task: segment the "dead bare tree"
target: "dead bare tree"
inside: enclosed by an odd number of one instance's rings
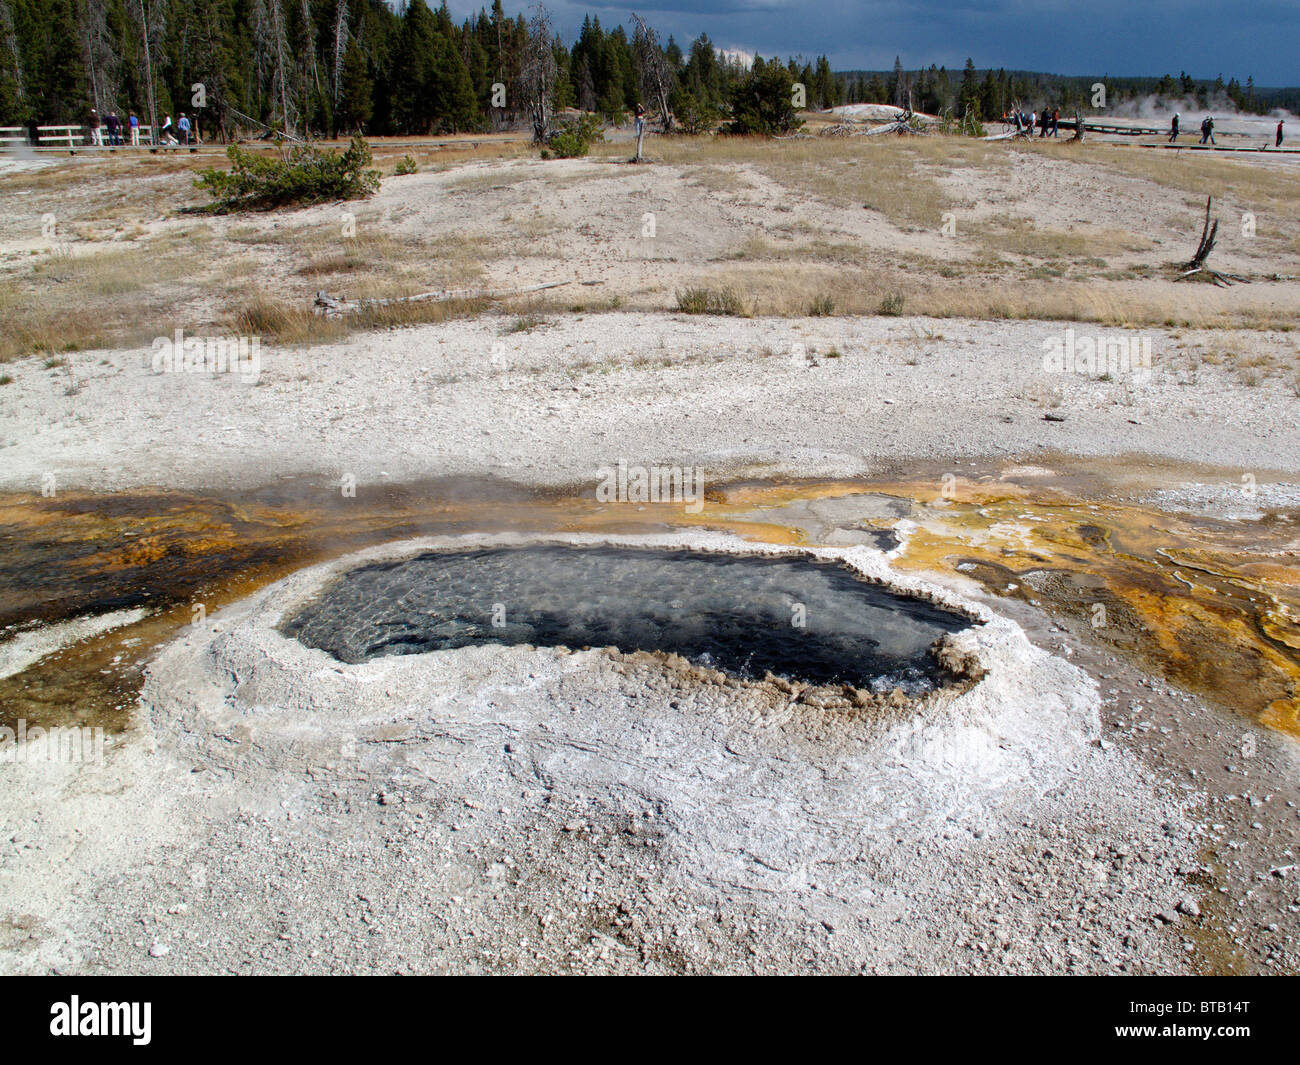
[[[659,45],[656,32],[639,14],[633,13],[632,17],[635,23],[633,42],[634,50],[639,62],[642,94],[657,105],[660,111],[662,132],[669,133],[673,130],[673,118],[669,106],[669,98],[672,90],[673,74]]]
[[[553,46],[554,35],[550,17],[543,5],[539,3],[530,21],[518,81],[518,93],[528,113],[533,130],[533,143],[543,144],[548,140],[554,103],[554,89],[557,76],[557,69]]]
[[[146,0],[137,0],[132,12],[141,35],[143,68],[147,103],[152,141],[157,144],[159,132],[152,56],[153,50],[162,39],[164,27],[161,15],[157,13],[155,5]]]
[[[222,38],[221,13],[219,0],[198,0],[195,10],[197,21],[195,32],[195,72],[199,80],[206,88],[206,101],[203,106],[206,125],[224,142],[228,139],[230,108],[228,92],[229,83],[222,61]],[[195,120],[195,133],[199,133],[197,114]]]
[[[313,99],[319,101],[323,95],[317,54],[317,46],[314,21],[311,14],[310,0],[300,0],[300,11],[305,39],[302,44],[299,59],[299,98],[303,105],[304,117],[304,136],[310,139],[311,133],[309,128],[311,108],[308,103]],[[308,92],[308,83],[312,91]]]
[[[1010,114],[1012,129],[1011,133],[1013,137],[1032,136],[1034,131],[1021,118],[1025,113],[1020,100],[1013,100]]]
[[[349,36],[347,21],[348,11],[347,0],[337,0],[333,37],[331,83],[331,114],[337,110],[341,91],[341,75],[344,56]]]
[[[271,95],[278,101],[281,120],[286,133],[293,134],[295,122],[295,111],[291,104],[286,55],[288,48],[283,11],[280,0],[256,0],[253,11],[253,31],[259,81],[265,82],[269,78]]]
[[[1216,217],[1211,223],[1212,197],[1207,197],[1203,230],[1194,257],[1177,268],[1181,271],[1175,280],[1180,281],[1201,273],[1207,274],[1217,287],[1227,287],[1235,282],[1249,283],[1248,279],[1237,275],[1221,273],[1208,267],[1206,261],[1216,242],[1219,221]]]
[[[102,115],[115,105],[120,79],[120,56],[109,31],[105,0],[81,0],[77,8],[77,27],[87,76],[90,86],[93,105]]]

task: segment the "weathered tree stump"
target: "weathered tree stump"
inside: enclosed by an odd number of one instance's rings
[[[1180,281],[1202,273],[1206,274],[1217,287],[1227,287],[1234,283],[1249,283],[1248,279],[1235,275],[1221,273],[1208,267],[1205,262],[1216,243],[1219,221],[1216,217],[1211,223],[1212,197],[1208,196],[1202,233],[1195,253],[1190,260],[1178,267],[1180,273],[1174,280]]]

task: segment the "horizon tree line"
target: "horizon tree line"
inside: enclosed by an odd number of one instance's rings
[[[646,20],[629,11],[632,30],[604,28],[596,16],[588,16],[571,47],[556,37],[543,10],[507,16],[501,1],[456,25],[446,5],[410,0],[398,11],[383,0],[0,0],[0,125],[85,123],[91,110],[133,112],[155,127],[163,114],[195,115],[206,137],[228,138],[238,129],[268,128],[296,137],[361,132],[369,134],[433,134],[498,129],[526,120],[538,130],[537,87],[546,84],[544,111],[578,108],[618,121],[638,104],[689,131],[705,128],[732,113],[738,87],[758,73],[717,48],[704,33],[684,48],[669,36],[665,42]],[[933,113],[974,113],[976,118],[996,118],[1018,101],[1040,99],[1068,109],[1085,102],[1092,79],[976,70],[971,59],[957,77],[939,65],[908,72],[897,59],[892,72],[834,72],[825,54],[813,60],[793,56],[782,63],[791,81],[803,84],[807,108],[822,109],[844,103],[891,103]],[[1300,89],[1295,100],[1257,91],[1251,79],[1196,83],[1183,72],[1179,78],[1121,79],[1106,83],[1113,102],[1149,93],[1232,102],[1243,111],[1300,105]],[[759,58],[757,72],[781,60]]]

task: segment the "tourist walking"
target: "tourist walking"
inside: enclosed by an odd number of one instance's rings
[[[101,127],[101,120],[97,111],[92,108],[90,112],[89,122],[90,140],[91,145],[96,146],[103,146]]]
[[[1171,120],[1171,128],[1169,142],[1176,143],[1179,135],[1180,115],[1176,111]]]

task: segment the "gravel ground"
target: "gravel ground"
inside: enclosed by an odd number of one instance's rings
[[[12,364],[14,381],[0,389],[0,489],[38,491],[49,485],[111,491],[144,485],[197,489],[237,489],[299,474],[355,479],[358,484],[458,475],[494,475],[533,484],[597,483],[599,470],[623,457],[631,464],[697,465],[708,484],[747,474],[830,476],[866,473],[898,459],[1027,454],[1047,450],[1082,456],[1142,454],[1257,471],[1299,469],[1297,398],[1285,379],[1267,376],[1251,387],[1223,365],[1189,367],[1185,350],[1196,336],[1071,327],[1077,336],[1151,339],[1151,376],[1044,373],[1046,345],[1067,337],[1062,323],[887,319],[722,319],[663,314],[620,313],[558,318],[528,332],[510,332],[510,319],[487,318],[356,337],[344,345],[262,351],[256,384],[236,374],[154,373],[147,349],[76,356],[72,376],[29,359]],[[1281,334],[1253,333],[1216,341],[1288,365],[1295,342]]]

